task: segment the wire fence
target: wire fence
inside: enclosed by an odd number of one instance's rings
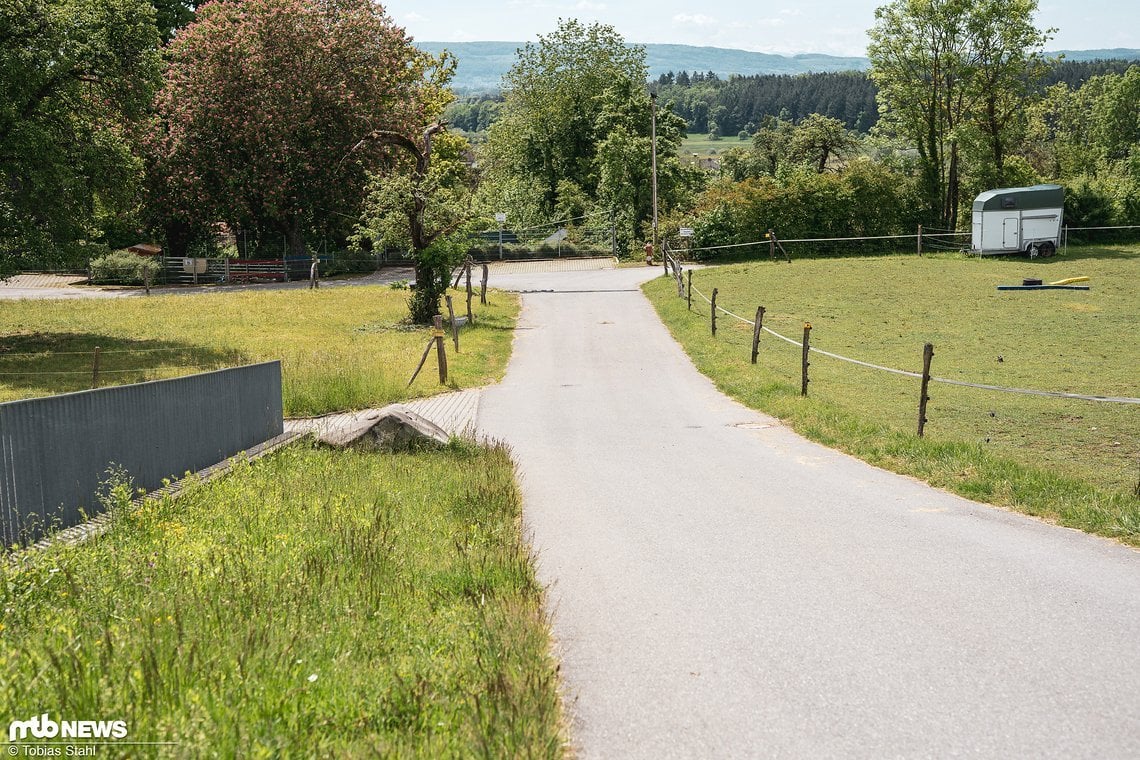
[[[242,358],[237,351],[213,350],[187,346],[154,346],[146,348],[108,348],[94,347],[83,350],[0,350],[0,386],[23,389],[16,397],[21,397],[29,390],[38,390],[50,393],[70,392],[97,388],[103,385],[171,378],[196,372],[223,369],[241,362]]]
[[[914,234],[868,235],[838,237],[820,236],[782,239],[771,229],[763,239],[744,242],[676,249],[680,253],[697,261],[712,258],[716,253],[755,249],[757,253],[776,257],[778,251],[786,256],[788,251],[781,249],[785,245],[796,245],[804,247],[799,253],[824,253],[842,251],[861,252],[865,243],[894,242],[899,250],[912,249],[920,256],[927,252],[967,252],[971,250],[972,232],[920,225]],[[1080,243],[1102,242],[1108,244],[1135,240],[1140,234],[1140,225],[1118,225],[1114,226],[1064,226],[1058,246],[1065,251],[1069,242]]]
[[[692,310],[692,298],[694,294],[709,307],[712,335],[716,336],[716,315],[720,314],[752,328],[751,342],[752,362],[756,363],[760,335],[765,333],[800,349],[803,354],[803,376],[801,380],[801,391],[806,396],[808,384],[808,355],[812,354],[891,375],[917,379],[922,382],[919,406],[919,435],[923,435],[923,429],[928,421],[926,417],[927,387],[929,383],[939,383],[980,391],[1022,395],[1034,397],[1120,404],[1140,404],[1140,398],[1124,397],[1102,393],[1078,393],[1032,389],[966,381],[930,374],[930,360],[934,355],[934,346],[928,343],[923,354],[925,361],[922,371],[899,369],[817,348],[807,341],[812,329],[810,322],[805,322],[804,342],[782,334],[762,324],[766,313],[763,307],[758,309],[756,319],[749,319],[717,303],[718,290],[714,287],[711,296],[692,284],[692,270],[689,270],[689,287],[687,293],[678,291],[679,296],[686,297]],[[731,342],[739,343],[731,331]]]
[[[1140,404],[1140,398],[1111,396],[1104,394],[1087,394],[1007,387],[945,378],[929,375],[929,381],[939,383],[990,391],[1047,397],[1122,404]],[[820,349],[809,345],[808,350],[812,353],[878,371],[919,379],[923,379],[923,373],[884,366]],[[790,337],[781,334],[765,326],[760,326],[761,331],[802,349],[804,344]],[[755,326],[755,321],[747,319],[717,304],[715,310],[746,325]],[[712,307],[714,303],[710,297],[691,284],[690,279],[690,286],[693,292]]]
[[[926,251],[960,251],[968,248],[970,232],[931,228],[920,225],[914,234],[803,237],[783,239],[778,237],[775,231],[770,229],[764,238],[746,242],[684,248],[680,252],[692,258],[701,260],[710,258],[718,252],[753,248],[774,258],[778,255],[790,259],[789,253],[782,246],[795,244],[804,247],[807,253],[824,253],[840,251],[862,252],[866,243],[894,242],[899,250],[913,250],[920,256]]]

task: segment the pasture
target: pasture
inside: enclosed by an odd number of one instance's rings
[[[487,306],[474,305],[476,324],[463,330],[458,356],[448,340],[449,386],[441,387],[432,361],[410,389],[405,388],[431,334],[430,328],[406,324],[408,291],[378,285],[286,291],[254,291],[73,301],[11,301],[0,304],[0,402],[92,388],[95,347],[99,347],[99,385],[113,385],[178,376],[250,362],[281,359],[283,364],[283,397],[286,416],[300,416],[371,407],[450,389],[472,387],[496,381],[502,376],[509,354],[518,301],[514,295],[491,291]],[[458,310],[464,309],[465,295],[451,291]]]
[[[805,321],[812,323],[811,346],[885,367],[920,372],[924,342],[934,344],[933,376],[994,386],[1122,397],[1140,397],[1137,370],[1140,365],[1140,252],[1134,246],[1071,248],[1068,256],[1034,261],[1023,258],[969,258],[958,254],[799,259],[790,263],[762,261],[696,270],[692,284],[706,295],[719,288],[718,305],[751,321],[759,305],[766,307],[765,327],[801,340]],[[704,373],[729,395],[782,419],[810,438],[973,498],[1048,517],[1070,525],[1140,544],[1140,406],[1016,394],[931,383],[926,439],[916,438],[919,380],[811,354],[809,397],[800,397],[801,350],[764,333],[757,366],[749,364],[752,326],[720,314],[717,338],[710,338],[709,305],[695,294],[691,313],[670,279],[659,278],[645,288],[669,328]],[[1089,275],[1090,291],[997,291],[996,286],[1036,276],[1048,281]]]

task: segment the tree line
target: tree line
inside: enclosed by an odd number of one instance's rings
[[[814,114],[836,118],[854,132],[867,133],[878,123],[878,86],[866,71],[795,74],[735,75],[723,78],[712,72],[681,71],[663,73],[649,83],[649,88],[663,102],[671,102],[673,112],[685,119],[687,132],[693,134],[713,134],[719,137],[750,136],[757,131],[765,117],[777,115],[790,122],[798,122]],[[1109,73],[1123,74],[1134,62],[1123,60],[1066,61],[1051,60],[1034,87],[1039,94],[1058,82],[1076,88],[1093,77]],[[503,99],[502,94],[484,94],[460,99],[447,108],[447,118],[455,127],[468,133],[484,133],[498,117]]]
[[[644,48],[629,46],[611,26],[567,20],[521,49],[498,98],[457,102],[449,88],[456,61],[419,52],[380,7],[367,0],[235,0],[184,9],[183,25],[164,28],[154,5],[142,0],[2,0],[10,22],[0,33],[0,268],[85,263],[93,254],[149,238],[175,255],[217,253],[225,231],[241,230],[233,255],[309,256],[317,239],[366,254],[377,246],[407,249],[417,262],[417,286],[411,312],[420,321],[434,314],[451,265],[467,251],[472,233],[496,227],[495,214],[506,213],[509,227],[564,226],[570,243],[589,226],[606,226],[621,253],[639,251],[643,242],[693,226],[699,246],[756,240],[772,225],[785,237],[910,232],[917,223],[955,229],[975,192],[994,187],[1060,180],[1070,188],[1067,217],[1073,224],[1136,221],[1140,210],[1140,66],[1049,64],[1040,50],[1051,33],[1033,26],[1034,0],[892,0],[878,9],[871,37],[869,73],[728,78],[684,72],[649,83]],[[719,172],[707,172],[677,155],[698,103],[715,103],[703,115],[705,128],[740,129],[747,139],[722,152]],[[652,227],[653,131],[658,173],[659,230]],[[759,101],[782,90],[800,99]],[[473,145],[462,130],[482,133]]]

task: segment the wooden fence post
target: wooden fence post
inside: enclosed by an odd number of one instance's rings
[[[692,300],[692,270],[690,269],[687,273],[688,285],[687,300],[688,306],[688,310],[692,311],[691,310]]]
[[[810,345],[810,335],[812,328],[810,322],[805,322],[804,325],[802,349],[802,372],[801,395],[805,397],[808,395],[808,388],[809,380],[808,369],[810,365],[809,359]]]
[[[468,324],[473,324],[472,300],[473,296],[472,279],[471,269],[473,264],[473,261],[469,256],[466,263],[466,303]]]
[[[487,305],[487,300],[486,296],[489,274],[489,270],[488,265],[485,261],[482,265],[482,277],[480,295],[480,301],[481,305]]]
[[[100,356],[100,347],[96,346],[94,349],[93,363],[92,368],[93,373],[92,378],[92,388],[97,388],[99,384]]]
[[[142,267],[145,291],[146,295],[150,296],[151,275],[149,265],[151,260],[147,260]]]
[[[773,229],[769,228],[767,231],[767,236],[769,240],[769,251],[770,259],[775,260],[775,237]]]
[[[922,239],[923,241],[923,225],[919,223],[918,227],[917,244],[917,253],[920,258],[923,254]]]
[[[433,318],[433,326],[435,330],[434,338],[436,343],[440,384],[446,384],[448,372],[442,320],[442,315],[435,315]]]
[[[785,259],[789,263],[791,263],[790,255],[788,254],[786,250],[780,242],[774,231],[770,231],[772,240],[774,245],[778,248],[783,255]]]
[[[454,313],[452,297],[446,294],[445,299],[453,336],[454,345],[456,353],[459,353],[459,326],[457,325]]]
[[[716,325],[717,318],[716,313],[717,308],[716,303],[718,293],[718,289],[714,287],[712,291],[711,304],[711,332],[713,337],[715,337],[717,328]]]
[[[918,436],[923,438],[925,425],[928,420],[926,416],[927,406],[929,400],[928,391],[929,383],[931,378],[930,373],[931,362],[934,355],[933,345],[930,343],[925,343],[923,353],[923,370],[921,384],[918,419]]]
[[[765,312],[765,307],[759,306],[757,309],[754,324],[754,330],[752,343],[751,362],[754,366],[757,362],[758,353],[759,347],[759,341],[763,325],[763,319]]]

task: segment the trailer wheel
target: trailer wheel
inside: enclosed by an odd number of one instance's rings
[[[1027,255],[1032,259],[1037,258],[1039,254],[1039,247],[1035,244],[1031,244],[1027,246],[1026,251]]]
[[[1040,244],[1039,249],[1040,255],[1044,257],[1051,257],[1056,252],[1055,244],[1049,240]]]

